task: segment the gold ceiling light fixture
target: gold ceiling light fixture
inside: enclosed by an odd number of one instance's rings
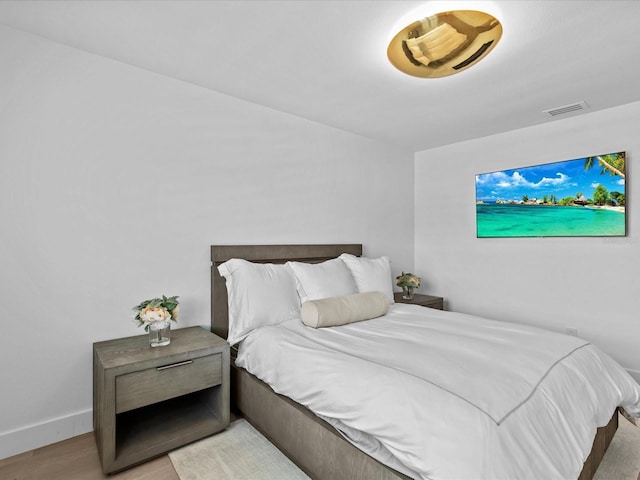
[[[502,36],[502,25],[497,19],[488,13],[472,10],[456,10],[436,14],[410,24],[405,27],[392,38],[387,50],[387,55],[390,61],[397,69],[409,75],[425,78],[435,78],[453,75],[469,68],[488,55],[497,44]]]

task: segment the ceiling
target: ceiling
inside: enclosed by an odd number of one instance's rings
[[[22,1],[0,0],[0,23],[83,50],[340,129],[417,151],[552,121],[640,100],[637,76],[640,47],[640,1],[565,0],[501,1],[309,1],[109,1]],[[505,27],[502,40],[490,54],[477,65],[454,76],[432,79],[413,78],[396,71],[386,59],[386,46],[394,27],[411,10],[432,3],[441,10],[473,8],[493,13]],[[542,111],[584,101],[588,109],[552,117]]]

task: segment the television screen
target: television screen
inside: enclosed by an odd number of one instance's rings
[[[626,224],[625,151],[582,158],[476,175],[476,225],[478,238],[495,237],[556,237],[579,236],[626,236]]]

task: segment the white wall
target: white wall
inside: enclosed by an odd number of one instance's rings
[[[413,154],[359,137],[9,29],[0,26],[0,273],[0,386],[0,458],[91,430],[92,380],[92,342],[144,333],[131,321],[131,307],[143,299],[162,294],[181,296],[180,327],[209,324],[209,245],[217,243],[364,243],[366,256],[386,254],[392,258],[394,273],[413,268],[413,209],[404,200],[413,196]]]
[[[635,163],[640,147],[640,102],[624,106],[554,121],[538,126],[416,153],[415,199],[416,271],[426,281],[424,290],[444,296],[449,309],[510,321],[537,325],[552,330],[564,332],[566,327],[576,327],[579,335],[597,345],[610,354],[640,380],[638,301],[640,297],[640,256],[638,224],[640,213],[640,203],[634,194],[640,184],[640,168]],[[616,151],[627,151],[627,237],[609,238],[515,238],[509,239],[475,238],[475,174],[570,159]]]

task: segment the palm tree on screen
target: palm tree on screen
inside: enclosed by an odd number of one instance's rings
[[[597,164],[602,168],[600,175],[607,173],[625,178],[625,152],[612,153],[614,154],[601,155],[593,157],[587,157],[585,160],[584,169],[588,170],[592,168]]]

